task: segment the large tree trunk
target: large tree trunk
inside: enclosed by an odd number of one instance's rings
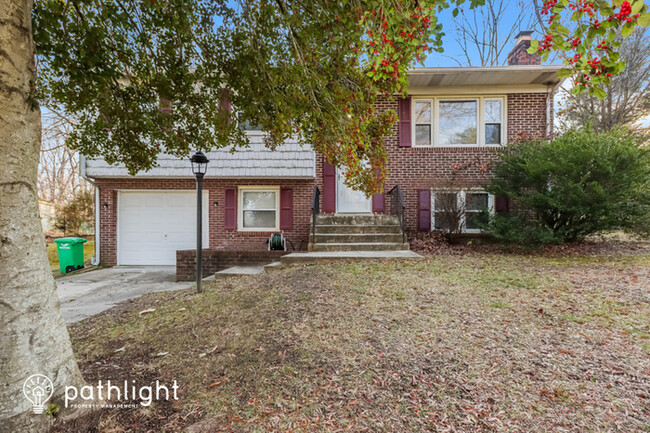
[[[81,385],[82,379],[74,358],[67,330],[61,315],[55,283],[50,270],[39,216],[36,184],[41,135],[40,109],[29,97],[30,82],[34,77],[34,52],[31,21],[32,0],[0,0],[0,432],[46,432],[48,422],[46,415],[33,415],[31,403],[23,396],[23,384],[28,377],[36,373],[48,376],[54,383],[55,403],[62,394],[66,385]]]

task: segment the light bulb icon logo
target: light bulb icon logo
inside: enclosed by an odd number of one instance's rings
[[[33,405],[33,412],[36,414],[42,414],[45,408],[45,403],[52,397],[54,390],[53,383],[47,376],[40,374],[34,374],[25,381],[23,388],[23,392],[26,397]]]

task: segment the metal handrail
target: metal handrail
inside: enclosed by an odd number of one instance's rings
[[[313,234],[312,240],[315,244],[316,226],[317,217],[320,212],[320,191],[318,186],[314,186],[314,190],[312,202],[312,236]]]
[[[405,209],[406,205],[399,185],[395,185],[388,193],[391,197],[391,214],[398,216],[399,221],[403,239],[403,243],[406,243],[405,224],[404,217]]]

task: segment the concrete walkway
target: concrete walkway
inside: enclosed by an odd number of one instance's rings
[[[147,293],[185,289],[193,286],[193,282],[175,282],[175,266],[149,266],[145,267],[113,267],[60,278],[56,280],[58,293],[61,304],[62,315],[67,323],[76,322],[104,311],[123,301],[141,296]]]

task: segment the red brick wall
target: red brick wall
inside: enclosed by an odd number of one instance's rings
[[[293,186],[293,229],[284,232],[286,238],[292,242],[296,249],[306,250],[310,227],[311,206],[313,187],[313,180],[284,180],[256,179],[244,180],[212,179],[206,178],[203,184],[204,190],[209,191],[209,201],[203,205],[209,208],[209,248],[217,250],[267,250],[266,240],[269,238],[270,232],[242,232],[224,229],[224,188],[250,185]],[[102,266],[113,266],[117,264],[116,228],[118,190],[195,190],[195,179],[139,179],[97,179],[96,184],[100,190],[100,255]],[[291,243],[287,243],[288,250],[292,249]]]
[[[386,192],[390,191],[395,185],[399,184],[406,203],[406,228],[412,230],[417,229],[417,189],[447,186],[451,183],[465,187],[481,187],[489,178],[489,171],[484,171],[496,158],[494,147],[435,147],[427,148],[399,147],[398,142],[398,126],[396,122],[390,136],[385,139],[388,152],[388,170],[386,182],[384,186]],[[547,95],[543,93],[507,94],[507,134],[509,142],[514,142],[523,137],[546,137],[546,101]],[[397,100],[384,98],[378,102],[378,110],[397,109]],[[322,173],[323,156],[317,155],[317,185],[323,190]],[[386,211],[390,212],[390,196],[386,195]],[[469,168],[456,171],[455,176],[453,168],[455,165]]]
[[[508,54],[507,59],[507,64],[512,66],[517,65],[541,65],[541,57],[537,53],[533,54],[529,54],[527,50],[531,45],[531,40],[519,40],[513,50]]]
[[[213,273],[226,268],[234,266],[248,266],[269,264],[275,261],[279,261],[281,257],[288,253],[283,251],[224,251],[208,249],[203,251],[202,261],[203,263],[203,276],[206,277]],[[176,252],[176,281],[193,281],[196,277],[196,250],[180,250]]]

